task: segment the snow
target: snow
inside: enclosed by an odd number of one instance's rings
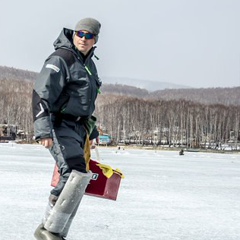
[[[175,151],[164,151],[127,149],[118,151],[114,148],[98,147],[101,162],[122,170],[125,176],[121,183],[117,201],[108,200],[85,195],[71,228],[67,239],[72,240],[95,239],[100,240],[229,240],[240,240],[240,234],[240,155],[236,153],[232,154],[188,152],[181,156]],[[34,240],[33,233],[43,216],[51,188],[50,183],[54,166],[54,162],[48,151],[39,145],[23,145],[11,143],[0,144],[0,171],[1,177],[0,200],[0,239],[17,240]],[[92,151],[92,157],[96,159],[96,152]]]

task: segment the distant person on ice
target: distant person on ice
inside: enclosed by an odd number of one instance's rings
[[[184,150],[182,148],[179,153],[179,155],[184,155]]]
[[[32,102],[33,108],[34,128],[36,140],[45,147],[49,149],[59,169],[60,175],[60,180],[57,186],[51,191],[46,211],[42,222],[36,230],[34,235],[37,240],[62,240],[66,238],[73,219],[77,211],[83,195],[92,175],[88,168],[87,157],[83,154],[90,152],[88,141],[98,137],[98,132],[95,126],[96,118],[92,115],[95,109],[95,101],[100,90],[101,83],[99,79],[96,67],[92,59],[100,30],[101,24],[96,19],[90,18],[84,18],[77,23],[74,31],[64,28],[57,39],[54,43],[55,51],[47,58],[39,75],[35,83]]]

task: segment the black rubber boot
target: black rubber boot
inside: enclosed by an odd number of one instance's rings
[[[50,232],[46,230],[43,226],[43,224],[40,224],[36,230],[35,231],[34,235],[37,240],[66,240],[65,238],[60,236],[59,234],[53,233]]]

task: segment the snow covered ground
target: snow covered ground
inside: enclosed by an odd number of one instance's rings
[[[240,240],[240,154],[222,154],[194,152],[185,152],[185,156],[179,156],[178,152],[167,151],[137,150],[126,149],[118,151],[112,148],[99,148],[101,162],[122,170],[125,176],[121,183],[117,201],[102,199],[85,195],[68,237],[69,240],[144,240],[148,239],[155,240]],[[50,189],[50,184],[54,163],[48,151],[39,145],[22,145],[7,143],[9,144],[0,144],[0,174],[1,178],[0,199],[0,239],[13,240],[34,240],[33,233],[40,222],[46,205]],[[97,154],[93,151],[93,157]]]

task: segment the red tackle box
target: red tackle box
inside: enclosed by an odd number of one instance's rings
[[[85,194],[88,195],[103,198],[112,200],[116,200],[117,198],[118,193],[121,181],[123,177],[123,175],[119,170],[115,170],[110,167],[111,166],[103,165],[103,166],[107,167],[104,169],[99,162],[92,160],[90,160],[89,167],[92,173],[92,179],[91,179],[89,184],[86,189]],[[59,180],[59,174],[57,165],[55,165],[51,183],[51,186],[55,187],[57,184]],[[106,171],[110,171],[111,172],[110,177],[106,172]]]

